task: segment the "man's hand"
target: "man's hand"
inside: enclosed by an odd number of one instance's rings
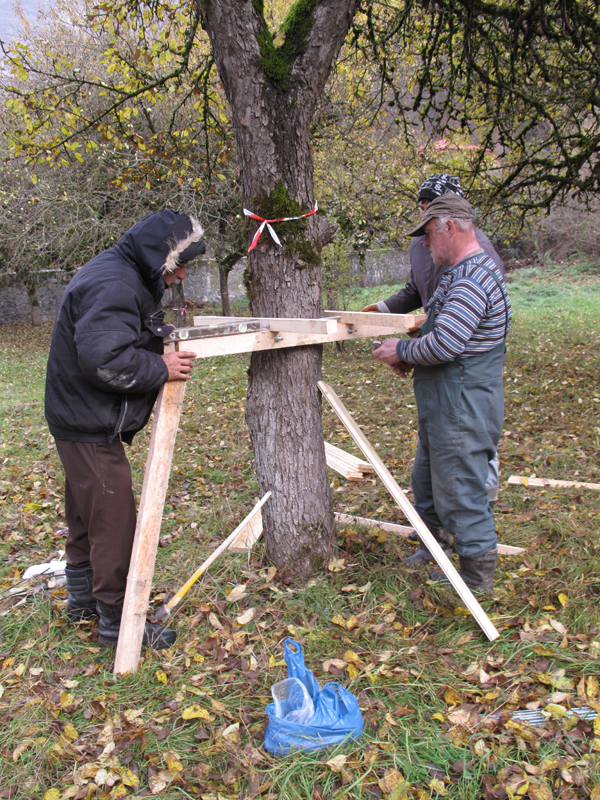
[[[187,380],[190,376],[193,361],[196,357],[195,352],[183,351],[176,351],[163,354],[162,358],[168,370],[168,377],[167,381],[183,380]]]
[[[372,352],[373,357],[390,366],[393,372],[403,378],[407,377],[410,372],[413,368],[413,365],[403,361],[397,356],[397,345],[400,340],[397,338],[391,338],[385,340],[379,347]]]
[[[377,304],[373,304],[367,306],[362,309],[362,312],[379,312],[379,310]]]

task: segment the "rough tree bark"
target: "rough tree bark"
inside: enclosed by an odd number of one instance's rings
[[[274,218],[308,212],[314,204],[310,124],[319,98],[350,25],[358,0],[299,0],[289,11],[283,44],[277,45],[264,22],[261,0],[211,0],[205,3],[204,22],[230,106],[239,155],[244,206],[263,217]],[[277,565],[289,567],[298,577],[306,577],[321,567],[329,554],[335,527],[324,451],[320,400],[317,384],[321,374],[321,348],[316,346],[253,354],[245,415],[253,444],[260,495],[270,490],[272,498],[262,511],[268,557]],[[247,286],[253,315],[275,317],[317,317],[322,315],[320,250],[333,236],[333,226],[319,213],[302,222],[286,222],[276,226],[284,247],[278,248],[265,230],[256,249],[250,253]],[[247,232],[249,241],[258,223],[252,222]]]

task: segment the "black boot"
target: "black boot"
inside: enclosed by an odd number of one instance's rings
[[[113,606],[97,601],[98,611],[100,619],[99,624],[99,644],[103,647],[116,647],[118,640],[123,607],[122,604]],[[176,636],[175,632],[168,628],[146,620],[143,638],[143,644],[157,650],[168,648],[175,642]]]
[[[493,550],[488,552],[477,558],[470,558],[463,556],[459,556],[460,568],[460,574],[466,584],[469,588],[478,590],[487,593],[492,593],[494,589],[494,576],[496,568],[498,554],[497,547]]]
[[[74,622],[98,616],[95,599],[92,594],[93,576],[93,568],[79,569],[71,568],[67,566],[65,572],[68,592],[67,611],[67,616],[69,620]]]
[[[404,563],[410,566],[429,562],[433,560],[433,557],[426,545],[421,541],[419,548],[415,552],[404,559]],[[451,535],[443,528],[438,528],[430,527],[430,530],[435,539],[442,548],[445,554],[450,558],[451,554]]]

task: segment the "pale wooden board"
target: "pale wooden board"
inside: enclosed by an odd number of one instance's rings
[[[500,635],[483,609],[416,511],[402,490],[393,478],[357,424],[352,418],[337,395],[331,387],[321,381],[317,385],[354,440],[403,511],[407,518],[412,524],[444,573],[484,632],[490,641],[497,639]]]
[[[404,323],[400,320],[410,318],[409,328],[413,328],[419,325],[426,320],[427,314],[407,315],[373,312],[362,312],[331,310],[326,310],[323,315],[339,317],[342,322],[354,325],[373,325],[394,328]]]
[[[182,349],[196,353],[197,357],[202,358],[220,356],[265,350],[271,350],[328,343],[332,342],[407,333],[408,329],[405,322],[395,328],[391,327],[368,325],[337,325],[337,329],[334,333],[326,334],[264,331],[201,339],[188,339],[180,343]]]
[[[233,552],[244,552],[252,549],[255,544],[259,541],[263,531],[262,515],[259,509],[257,514],[252,518],[248,522],[235,539],[228,549]]]
[[[414,528],[361,517],[338,513],[336,511],[335,517],[341,524],[356,524],[365,527],[377,527],[384,531],[389,532],[397,533],[402,536],[406,537],[415,532]],[[498,553],[501,555],[517,555],[527,551],[524,548],[506,545],[498,543]]]
[[[176,436],[185,392],[185,381],[172,381],[164,384],[159,391],[148,453],[131,559],[114,666],[114,673],[118,675],[136,671],[139,662],[164,506]]]
[[[600,484],[575,481],[569,481],[537,478],[521,476],[509,476],[507,483],[511,485],[521,485],[527,487],[540,487],[544,488],[551,487],[584,488],[594,490],[600,490]]]
[[[166,609],[170,612],[177,606],[191,587],[208,568],[224,551],[229,549],[246,531],[249,524],[257,514],[260,514],[260,510],[264,504],[271,496],[270,491],[265,494],[244,519],[235,529],[209,557],[203,563],[181,588],[177,592],[166,605]]]
[[[339,460],[347,463],[361,472],[373,473],[374,469],[371,464],[325,441],[325,448],[326,454],[335,455]]]

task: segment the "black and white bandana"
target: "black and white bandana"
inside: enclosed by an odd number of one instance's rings
[[[463,198],[464,194],[458,177],[447,174],[435,174],[422,183],[419,189],[418,196],[418,201],[426,200],[430,201],[449,192],[453,192]]]

